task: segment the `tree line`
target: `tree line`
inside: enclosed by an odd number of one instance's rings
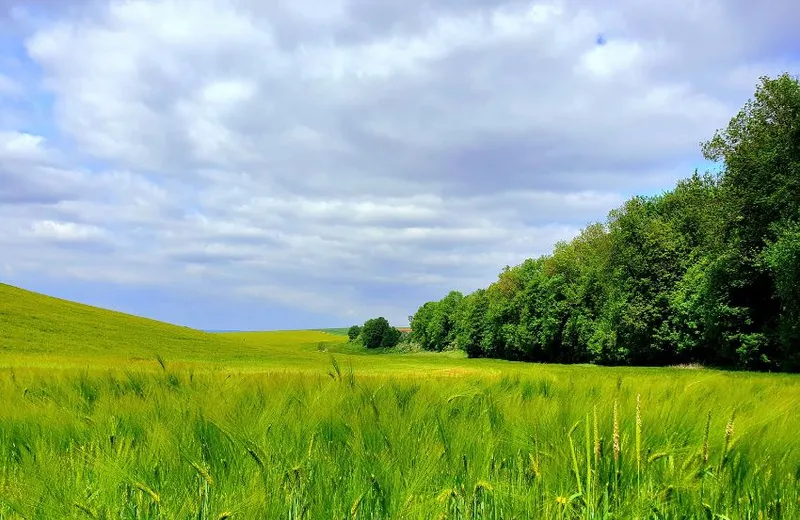
[[[716,173],[695,174],[658,196],[636,196],[608,214],[607,220],[588,225],[573,240],[556,244],[554,252],[504,269],[493,284],[466,295],[453,291],[440,300],[423,304],[411,318],[411,340],[426,350],[462,349],[471,357],[487,357],[540,362],[658,365],[690,363],[742,369],[800,371],[800,83],[797,77],[784,74],[775,78],[761,77],[754,96],[729,123],[701,145],[703,156],[721,166]]]

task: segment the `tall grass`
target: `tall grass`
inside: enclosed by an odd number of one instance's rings
[[[421,519],[534,518],[576,519],[627,518],[800,518],[800,416],[796,413],[800,386],[797,378],[685,371],[627,371],[554,367],[490,377],[405,378],[365,374],[337,362],[313,375],[192,372],[172,368],[168,362],[151,371],[3,369],[0,384],[0,518],[190,519],[253,518]]]

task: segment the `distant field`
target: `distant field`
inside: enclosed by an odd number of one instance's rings
[[[455,362],[461,362],[472,371],[492,372],[492,366],[508,366],[507,362],[500,361],[485,363],[480,369],[460,353],[440,354],[424,353],[413,355],[377,355],[347,343],[346,329],[326,329],[314,331],[244,332],[211,333],[198,331],[49,297],[0,284],[0,367],[83,368],[93,371],[124,367],[128,369],[159,369],[158,357],[176,367],[197,370],[254,372],[263,371],[326,371],[330,366],[332,354],[339,354],[341,362],[357,370],[373,373],[399,373],[421,375],[451,370]],[[345,330],[345,335],[336,333]]]
[[[320,332],[328,333],[330,334],[342,336],[347,336],[348,332],[348,328],[328,328],[326,329],[316,329]]]
[[[341,519],[534,518],[691,518],[695,519],[800,518],[800,380],[797,376],[676,369],[645,369],[526,364],[465,358],[462,353],[371,354],[331,330],[210,334],[75,304],[0,285],[0,502],[0,519],[43,518]]]

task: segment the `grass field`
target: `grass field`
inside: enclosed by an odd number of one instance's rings
[[[330,518],[344,519],[529,518],[630,518],[721,519],[800,518],[800,380],[797,376],[677,369],[644,369],[524,364],[470,359],[458,354],[371,354],[351,345],[335,330],[210,334],[74,304],[0,285],[0,519],[77,518],[115,519]]]

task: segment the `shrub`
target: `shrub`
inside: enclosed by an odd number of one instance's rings
[[[348,333],[347,334],[351,342],[355,341],[359,336],[361,333],[361,327],[357,325],[354,325],[348,329]]]
[[[380,317],[367,320],[361,329],[360,336],[365,347],[370,348],[390,348],[396,346],[400,339],[401,333],[396,328],[392,327],[384,317]]]

